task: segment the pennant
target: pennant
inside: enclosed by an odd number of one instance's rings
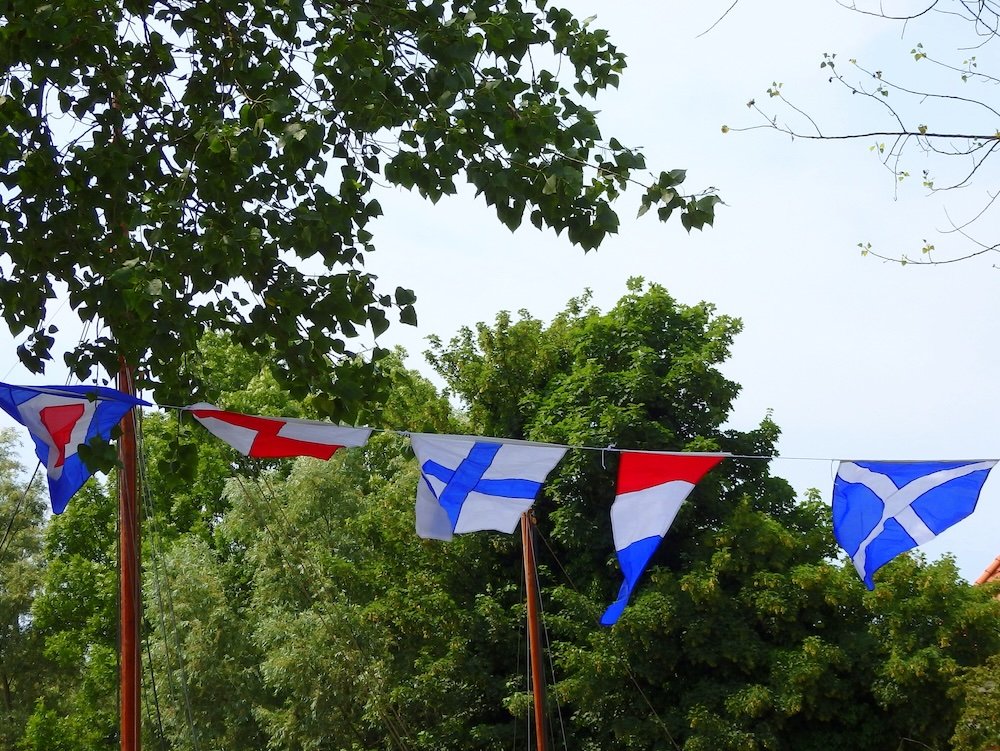
[[[372,429],[339,426],[328,422],[299,419],[256,416],[221,410],[210,404],[200,403],[184,408],[212,434],[245,455],[254,458],[285,458],[305,456],[328,461],[339,448],[363,446],[369,439]]]
[[[602,625],[609,626],[617,622],[628,602],[637,582],[676,516],[681,505],[699,480],[712,468],[723,459],[724,455],[690,454],[686,455],[640,452],[621,452],[616,498],[611,509],[612,528],[617,556],[624,578],[616,601],[605,611],[600,621]]]
[[[898,555],[928,541],[973,512],[983,485],[996,460],[987,461],[913,462],[857,461],[839,463],[833,491],[833,529],[838,543],[851,558],[858,573],[869,590],[874,589],[873,573]]]
[[[96,386],[17,386],[0,383],[0,407],[28,430],[34,443],[36,456],[46,468],[52,512],[60,515],[65,509],[69,500],[92,474],[77,454],[78,447],[97,437],[109,442],[112,430],[135,405],[152,406],[147,402],[111,388]]]
[[[415,434],[409,436],[421,470],[416,497],[416,532],[422,538],[449,540],[456,534],[490,529],[511,534],[517,526],[522,513],[530,509],[546,477],[563,456],[568,447],[519,441],[461,436]]]

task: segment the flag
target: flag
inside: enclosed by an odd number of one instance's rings
[[[63,512],[72,496],[92,474],[77,454],[78,446],[97,438],[109,441],[113,427],[136,405],[151,406],[149,403],[111,388],[95,386],[47,386],[41,387],[19,386],[0,383],[0,407],[14,419],[27,428],[35,445],[35,453],[41,463],[46,467],[51,505],[55,515]]]
[[[646,452],[621,452],[616,497],[611,509],[611,517],[614,541],[618,559],[624,578],[617,599],[604,613],[600,622],[607,627],[616,623],[627,604],[637,582],[673,521],[681,505],[699,480],[713,467],[723,459],[724,455],[650,453]]]
[[[363,446],[371,435],[372,429],[339,426],[328,422],[292,418],[256,416],[221,410],[210,404],[200,403],[184,408],[212,434],[245,455],[254,458],[284,458],[305,456],[328,461],[339,448]]]
[[[839,462],[833,493],[833,529],[838,543],[851,558],[857,571],[869,590],[874,589],[873,573],[898,555],[928,541],[967,516],[975,509],[982,486],[996,461],[909,462],[862,461]]]
[[[416,530],[420,537],[450,541],[454,533],[490,530],[512,533],[518,524],[521,514],[529,509],[548,474],[564,455],[567,447],[501,439],[445,435],[411,434],[411,443],[421,471],[416,497]]]

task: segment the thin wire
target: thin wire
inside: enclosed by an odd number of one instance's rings
[[[172,685],[172,671],[170,667],[170,643],[167,637],[165,620],[163,590],[162,582],[168,578],[162,544],[162,537],[148,485],[148,470],[145,457],[145,445],[141,438],[143,434],[141,430],[136,430],[137,442],[137,461],[140,477],[141,496],[146,517],[152,528],[151,545],[155,589],[168,671],[168,683]],[[165,586],[167,607],[174,644],[174,651],[179,669],[184,712],[193,747],[196,751],[200,748],[197,730],[194,720],[188,679],[172,597],[171,588]],[[150,661],[151,672],[153,667]]]
[[[545,620],[545,615],[543,601],[541,596],[538,596],[538,603],[541,624],[544,636],[543,638],[546,649],[549,665],[549,671],[551,675],[553,686],[556,681],[554,661],[553,662],[551,643],[547,626]],[[568,751],[567,735],[560,701],[557,692],[553,692],[556,704],[557,714],[564,748]],[[534,572],[536,583],[536,591],[541,592],[541,583],[537,565]],[[549,728],[550,736],[553,732],[551,727]]]
[[[0,556],[5,555],[13,541],[17,531],[12,528],[18,516],[41,466],[40,461],[36,466],[35,470],[26,486],[20,495],[6,527],[2,540],[0,540]]]
[[[646,705],[674,748],[681,751],[680,747],[671,734],[669,729],[639,684],[627,657],[624,657],[624,666],[631,681]],[[583,594],[569,575],[546,538],[538,532],[536,527],[537,536],[542,540],[556,564],[565,577],[571,588],[578,594],[582,596]],[[595,615],[594,623],[599,625],[599,620]]]
[[[161,749],[166,749],[165,737],[163,726],[158,694],[156,687],[155,673],[153,669],[153,661],[148,634],[144,640],[146,648],[149,670],[149,680],[152,696],[152,702],[155,709],[155,717]],[[149,704],[151,703],[147,701],[143,703],[146,708],[148,721],[152,723],[153,719],[150,715]]]
[[[723,451],[689,451],[623,448],[612,446],[592,446],[580,444],[561,444],[484,436],[435,434],[437,438],[452,438],[457,441],[466,440],[475,440],[527,446],[539,446],[598,452],[602,453],[607,452],[645,454],[686,457],[699,456],[716,456],[724,458],[752,461],[800,461],[823,462],[888,461],[899,463],[917,463],[935,461],[961,461],[965,462],[994,461],[995,457],[976,459],[900,459],[844,458],[816,456],[794,456],[775,454],[735,454]],[[360,430],[397,435],[408,438],[412,436],[412,431],[356,426]],[[313,423],[324,425],[337,425],[329,421],[311,420],[303,420],[278,416],[255,415],[266,419],[279,420],[294,419],[299,422]],[[163,410],[174,410],[180,412],[190,412],[190,406],[155,404],[153,408]],[[25,386],[44,393],[46,388],[51,389],[50,393],[62,393],[50,387]],[[96,396],[96,400],[101,400],[101,396]]]

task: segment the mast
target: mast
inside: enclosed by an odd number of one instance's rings
[[[530,511],[525,511],[521,517],[522,544],[525,579],[531,679],[532,683],[534,723],[537,751],[546,751],[547,739],[545,723],[545,689],[544,672],[541,648],[539,617],[539,602],[534,551],[534,520]]]
[[[141,669],[139,628],[141,600],[140,589],[139,522],[137,496],[136,439],[134,411],[130,410],[120,422],[119,457],[122,466],[118,473],[119,507],[119,597],[120,619],[120,751],[140,751],[141,741],[140,689]],[[135,397],[134,371],[121,357],[117,389]]]

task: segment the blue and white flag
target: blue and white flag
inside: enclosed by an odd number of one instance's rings
[[[47,386],[43,387],[15,386],[0,382],[0,407],[14,419],[27,428],[34,442],[36,455],[47,471],[50,496],[53,512],[59,514],[64,511],[69,500],[92,474],[77,454],[78,447],[98,437],[106,441],[110,440],[112,430],[135,405],[151,406],[146,402],[111,388],[95,386]]]
[[[421,470],[416,499],[416,532],[422,538],[450,540],[454,534],[484,530],[495,530],[510,534],[516,529],[522,513],[530,509],[546,477],[566,452],[566,446],[560,446],[492,438],[414,433],[409,436]]]
[[[876,461],[840,462],[835,481],[833,495],[833,520],[834,534],[839,544],[851,558],[857,571],[869,590],[874,589],[873,573],[898,555],[928,541],[973,512],[983,485],[996,460],[983,461],[896,462]]]

